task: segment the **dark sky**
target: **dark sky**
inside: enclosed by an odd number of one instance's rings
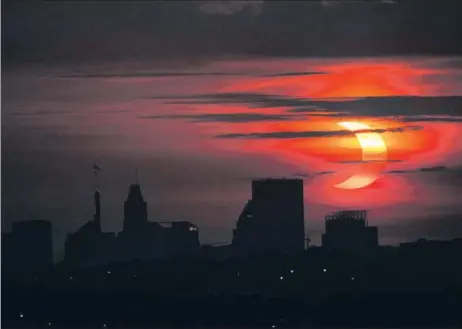
[[[231,1],[187,1],[29,1],[3,0],[2,5],[2,48],[4,63],[22,61],[74,61],[148,59],[180,57],[197,58],[210,56],[225,55],[293,56],[344,56],[398,54],[454,54],[462,51],[459,33],[462,29],[462,2],[458,0],[346,1]]]

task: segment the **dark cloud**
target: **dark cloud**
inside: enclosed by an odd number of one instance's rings
[[[385,162],[390,163],[396,163],[403,162],[403,160],[400,160],[389,159],[385,160],[369,160],[351,161],[337,161],[333,163],[351,164],[355,164],[370,163],[376,163],[374,162],[383,163]]]
[[[201,77],[212,76],[210,77],[219,76],[233,76],[244,75],[247,73],[229,72],[151,72],[153,73],[145,72],[140,72],[138,73],[123,73],[115,74],[111,73],[103,74],[82,74],[68,75],[58,76],[58,78],[94,78],[98,79],[115,78],[153,78],[176,77],[194,77],[198,76]]]
[[[241,1],[233,0],[231,1],[200,1],[198,4],[200,11],[206,14],[217,15],[232,15],[238,13],[246,8],[250,8],[255,15],[259,15],[263,9],[264,1],[260,0],[246,1]]]
[[[299,76],[305,76],[312,75],[327,74],[324,72],[282,72],[284,73],[280,73],[264,75],[262,76],[267,77],[282,77]]]
[[[355,131],[355,132],[347,130],[327,131],[292,131],[280,132],[258,133],[247,133],[249,134],[233,133],[217,135],[216,134],[215,138],[228,138],[251,139],[285,139],[308,138],[324,137],[347,136],[353,136],[358,133],[368,133],[373,132],[377,133],[396,132],[403,132],[409,130],[418,130],[423,128],[416,126],[404,126],[406,127],[393,128],[381,129],[359,130]]]
[[[2,58],[7,64],[31,62],[66,63],[98,61],[181,59],[186,60],[211,58],[230,55],[253,56],[378,56],[394,54],[462,54],[459,32],[462,28],[462,3],[458,0],[443,0],[435,4],[435,0],[403,1],[391,6],[375,1],[349,2],[334,6],[322,6],[320,1],[210,1],[203,2],[183,1],[29,1],[3,0],[2,5]]]
[[[138,117],[144,119],[187,119],[196,122],[221,122],[240,123],[262,121],[278,121],[291,120],[297,118],[297,116],[285,115],[257,114],[258,113],[224,113],[220,114],[196,114],[160,115],[144,116]]]
[[[406,96],[392,96],[356,98],[337,100],[334,101],[305,98],[300,98],[277,95],[253,93],[219,93],[221,94],[198,95],[190,96],[182,95],[166,97],[154,97],[157,99],[162,99],[167,100],[169,104],[245,104],[252,108],[273,108],[286,107],[290,113],[309,113],[316,116],[404,116],[404,120],[411,121],[413,117],[421,115],[422,121],[435,120],[437,119],[425,119],[425,116],[436,115],[442,121],[459,120],[447,118],[450,116],[462,116],[462,96],[436,96],[428,97]],[[331,111],[336,113],[313,113],[313,109],[318,109],[321,111]],[[447,119],[442,119],[444,114]]]
[[[445,171],[454,170],[445,166],[435,166],[433,167],[425,167],[409,170],[395,170],[389,171],[386,173],[395,174],[416,173],[429,172],[441,172]]]
[[[404,116],[397,118],[401,121],[406,122],[462,122],[462,116],[446,116],[444,117],[440,116]]]

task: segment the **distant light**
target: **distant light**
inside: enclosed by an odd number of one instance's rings
[[[48,322],[48,326],[51,326],[51,322]]]
[[[24,314],[22,313],[20,313],[20,318],[23,318],[24,316]]]
[[[284,279],[282,275],[280,278],[280,280],[283,280]]]
[[[324,267],[323,272],[327,272],[327,269],[325,268]]]
[[[239,274],[241,273],[237,272],[237,276],[241,275]]]
[[[68,278],[71,280],[74,278],[71,276]]]
[[[352,282],[354,279],[354,277],[351,277]]]
[[[132,276],[135,278],[137,278],[137,275],[135,274]]]
[[[290,273],[293,274],[294,272],[294,270],[290,270]]]
[[[273,325],[272,324],[272,328],[275,328],[277,326]]]
[[[103,327],[106,328],[108,326],[105,324],[103,324]]]
[[[107,274],[111,274],[111,271],[107,271]]]

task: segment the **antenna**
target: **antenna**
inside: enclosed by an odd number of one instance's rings
[[[135,183],[138,184],[139,184],[138,169],[136,165],[135,166],[134,170],[135,178]]]
[[[93,168],[94,177],[93,184],[94,190],[97,190],[98,184],[98,173],[100,170],[99,166],[95,164],[94,163]]]

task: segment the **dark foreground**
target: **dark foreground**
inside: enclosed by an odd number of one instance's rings
[[[326,254],[318,250],[292,256],[269,255],[240,260],[215,261],[208,259],[180,259],[165,261],[136,262],[108,265],[77,270],[60,265],[51,269],[31,270],[2,270],[2,328],[30,327],[79,328],[88,327],[97,328],[169,327],[383,327],[462,327],[462,276],[460,250],[442,248],[428,251],[386,249],[367,255]]]

